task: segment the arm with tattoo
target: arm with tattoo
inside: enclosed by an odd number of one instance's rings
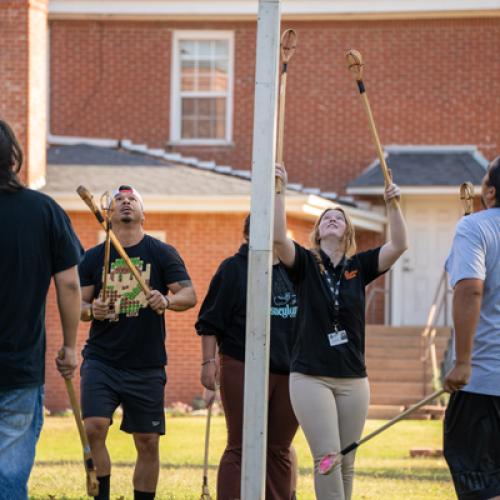
[[[184,281],[175,282],[168,285],[170,293],[167,297],[168,301],[168,309],[179,312],[189,309],[195,306],[197,301],[195,292],[191,280],[182,280]]]

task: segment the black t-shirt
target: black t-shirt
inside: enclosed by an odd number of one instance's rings
[[[159,315],[148,306],[144,293],[123,260],[119,256],[111,245],[110,260],[110,271],[107,284],[110,301],[114,308],[115,316],[112,320],[92,320],[89,337],[82,353],[85,359],[96,359],[113,366],[124,368],[139,368],[162,367],[167,361],[165,346],[166,337],[164,315]],[[190,279],[182,259],[173,247],[146,234],[138,244],[124,249],[135,265],[150,288],[166,294],[169,284]],[[79,267],[81,286],[94,285],[94,298],[99,295],[102,285],[104,257],[104,244],[100,244],[86,252],[83,260]]]
[[[18,191],[8,193],[0,191],[0,212],[2,216],[2,228],[0,232],[0,274],[2,282],[0,289],[0,389],[9,389],[40,386],[44,383],[45,363],[45,305],[47,293],[52,275],[77,265],[84,251],[74,232],[69,219],[61,207],[49,197],[41,193],[25,188]]]
[[[291,371],[312,375],[349,378],[366,377],[366,371],[364,355],[365,349],[365,286],[382,274],[378,272],[378,259],[380,248],[356,254],[345,262],[344,269],[342,261],[335,269],[325,252],[320,252],[323,263],[330,272],[334,283],[338,280],[339,275],[343,267],[343,275],[340,282],[339,295],[340,308],[338,317],[339,331],[345,330],[346,335],[329,337],[329,334],[335,333],[334,323],[334,302],[326,281],[312,252],[295,243],[296,256],[293,266],[287,270],[296,287],[300,306],[296,322],[296,340],[293,351]]]
[[[247,290],[248,258],[248,244],[240,246],[238,253],[222,262],[211,282],[206,296],[200,309],[198,320],[195,327],[199,335],[216,335],[220,353],[225,354],[241,361],[245,360],[246,300]],[[273,268],[272,281],[271,312],[270,371],[274,373],[288,374],[290,370],[290,357],[294,339],[294,330],[293,325],[297,312],[297,302],[295,292],[282,264],[275,264]]]

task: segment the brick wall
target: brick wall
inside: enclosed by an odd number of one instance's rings
[[[500,18],[486,19],[420,20],[413,21],[297,22],[293,24],[299,35],[299,45],[289,68],[287,95],[287,125],[285,158],[292,181],[343,193],[347,182],[362,171],[376,157],[366,120],[354,83],[345,66],[344,50],[353,46],[361,51],[365,60],[365,80],[383,144],[476,144],[489,160],[500,153],[500,79],[494,77],[500,73]],[[186,23],[103,21],[55,21],[51,21],[51,131],[55,134],[126,138],[156,146],[164,146],[169,140],[171,37],[173,29],[229,29],[235,32],[234,144],[226,147],[175,147],[175,151],[237,167],[247,167],[251,160],[255,51],[255,24],[251,22]]]
[[[7,0],[0,3],[0,74],[1,80],[0,103],[0,118],[8,122],[13,128],[23,148],[25,156],[25,166],[22,171],[22,180],[30,184],[35,183],[45,175],[46,132],[46,102],[47,18],[47,0]]]

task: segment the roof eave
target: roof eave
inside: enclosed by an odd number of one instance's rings
[[[455,186],[400,186],[402,196],[403,195],[456,195],[459,190],[459,185]],[[383,195],[384,191],[384,186],[362,186],[360,187],[348,187],[346,191],[349,195],[364,195],[368,196],[379,195]],[[474,189],[476,193],[480,193],[481,186],[475,184]]]

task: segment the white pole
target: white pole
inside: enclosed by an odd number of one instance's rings
[[[274,167],[276,148],[276,137],[278,76],[280,29],[280,0],[259,0],[257,39],[256,72],[252,165],[251,210],[247,302],[244,410],[241,500],[264,500],[266,463],[269,358],[270,310],[272,259],[272,233],[274,213]]]

